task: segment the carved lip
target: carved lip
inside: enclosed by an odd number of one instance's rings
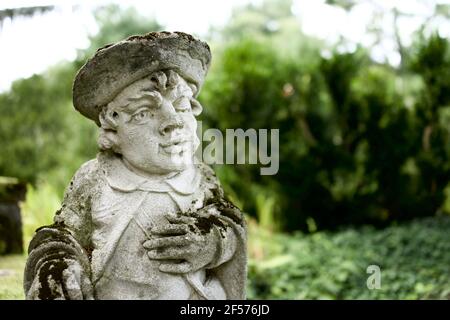
[[[160,145],[164,152],[171,154],[177,154],[184,151],[187,151],[189,141],[190,140],[181,138],[177,138],[165,143],[161,143]]]
[[[164,148],[165,147],[173,146],[174,145],[178,145],[189,141],[188,139],[179,137],[181,138],[175,138],[171,140],[166,143],[163,143],[159,144]]]

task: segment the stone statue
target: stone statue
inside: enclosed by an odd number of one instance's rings
[[[194,153],[199,146],[196,117],[203,109],[196,99],[210,64],[211,54],[207,44],[181,32],[155,32],[140,36],[132,36],[123,41],[101,48],[79,71],[74,81],[73,98],[75,108],[84,116],[96,122],[100,129],[98,142],[100,151],[96,158],[84,164],[76,173],[66,191],[61,209],[56,212],[53,225],[39,228],[29,246],[29,255],[25,270],[24,286],[27,299],[244,299],[246,274],[246,229],[242,212],[226,199],[213,171],[206,165],[195,160]]]

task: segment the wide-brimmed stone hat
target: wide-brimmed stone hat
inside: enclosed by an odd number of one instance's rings
[[[199,92],[210,65],[211,55],[209,47],[206,43],[195,38],[188,34],[180,32],[152,32],[144,35],[132,36],[122,41],[102,47],[85,64],[78,72],[75,78],[73,86],[73,105],[82,114],[99,124],[99,114],[103,106],[110,102],[125,88],[134,82],[147,76],[156,71],[172,69],[181,75],[185,80],[194,84],[197,89],[196,96]]]

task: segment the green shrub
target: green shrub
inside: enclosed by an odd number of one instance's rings
[[[450,217],[439,217],[417,220],[405,225],[392,227],[382,230],[366,227],[357,230],[351,229],[336,233],[319,232],[312,235],[297,234],[293,236],[281,235],[272,235],[261,230],[252,230],[254,238],[250,243],[250,253],[253,257],[249,264],[248,298],[253,299],[450,299],[450,245],[449,241]],[[366,272],[368,265],[378,265],[381,270],[381,289],[367,289],[366,281],[370,275]],[[259,247],[265,251],[266,256],[260,254],[258,259],[258,243],[264,245]]]
[[[34,234],[36,229],[45,225],[49,225],[53,222],[53,218],[57,210],[60,208],[61,200],[57,192],[53,186],[48,183],[41,182],[37,188],[30,185],[28,185],[26,197],[25,201],[21,205],[23,224],[24,247],[26,251],[30,241]]]
[[[216,170],[226,190],[233,190],[243,205],[242,209],[260,222],[277,220],[282,231],[309,230],[312,224],[316,230],[335,230],[342,226],[369,225],[386,227],[392,224],[447,211],[448,194],[444,191],[450,179],[449,88],[450,47],[448,39],[433,35],[415,44],[411,62],[402,70],[371,60],[369,51],[361,46],[349,54],[331,50],[330,57],[322,56],[317,48],[304,48],[293,56],[287,55],[269,38],[243,39],[225,44],[214,56],[214,62],[199,99],[205,107],[203,117],[205,127],[213,127],[224,131],[230,128],[279,129],[279,172],[272,176],[261,176],[257,166],[243,165],[231,167],[235,174],[230,174],[228,169],[218,165]],[[276,205],[270,204],[262,211],[261,204],[267,194],[276,201]],[[298,36],[291,36],[291,43],[307,40]]]

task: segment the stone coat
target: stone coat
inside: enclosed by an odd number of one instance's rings
[[[25,292],[39,292],[38,297],[32,297],[27,294],[28,298],[66,297],[65,291],[57,293],[47,285],[38,284],[45,278],[46,270],[52,269],[52,265],[63,267],[71,260],[78,261],[88,275],[92,286],[93,298],[102,299],[245,299],[246,255],[245,222],[239,210],[223,198],[223,193],[212,170],[204,164],[196,165],[163,181],[148,180],[129,171],[118,156],[103,151],[97,158],[84,164],[75,175],[66,192],[62,207],[55,216],[55,225],[39,229],[30,245],[28,262],[25,273]],[[167,223],[164,214],[188,214],[211,204],[215,205],[220,213],[218,217],[219,224],[212,223],[212,231],[217,233],[220,239],[214,260],[203,269],[187,274],[169,274],[158,271],[159,262],[148,258],[142,243],[150,238],[149,230],[152,226]],[[39,285],[45,289],[35,287]]]

